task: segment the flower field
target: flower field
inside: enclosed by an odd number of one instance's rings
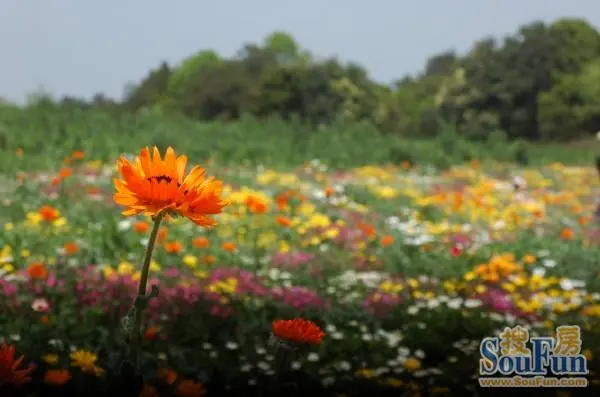
[[[262,168],[203,166],[224,185],[213,189],[230,203],[222,208],[201,194],[170,209],[184,216],[166,218],[155,231],[156,242],[149,268],[148,286],[156,286],[144,312],[139,343],[139,368],[144,380],[123,382],[124,362],[131,354],[131,322],[138,317],[132,309],[143,274],[142,262],[154,224],[151,218],[135,211],[122,216],[123,206],[140,205],[114,193],[129,191],[113,179],[120,177],[115,162],[96,161],[93,153],[75,152],[46,169],[2,175],[0,221],[0,392],[27,395],[112,395],[175,396],[265,395],[272,392],[298,394],[321,389],[325,395],[362,395],[368,392],[384,395],[492,395],[502,389],[482,390],[477,387],[481,340],[516,324],[528,328],[530,335],[551,336],[558,325],[580,325],[583,353],[588,359],[590,390],[596,387],[600,336],[599,231],[596,221],[594,192],[600,185],[596,169],[555,164],[528,169],[508,164],[483,165],[475,161],[440,171],[405,162],[395,167],[364,167],[341,171],[329,169],[317,160],[282,171]],[[217,225],[193,214],[201,201]],[[291,320],[307,322],[316,327],[299,330],[277,320]],[[163,201],[175,191],[148,191]],[[569,390],[545,390],[539,395],[569,395]]]

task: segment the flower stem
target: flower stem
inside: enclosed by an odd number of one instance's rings
[[[130,359],[134,369],[138,370],[139,358],[139,353],[141,340],[143,316],[143,312],[147,306],[147,299],[151,296],[146,296],[146,292],[151,259],[160,226],[164,213],[159,213],[155,218],[149,239],[146,248],[139,283],[138,294],[134,303],[135,312],[134,325],[130,350]]]

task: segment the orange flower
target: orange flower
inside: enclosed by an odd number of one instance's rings
[[[19,369],[24,357],[22,356],[15,360],[15,349],[14,345],[7,345],[3,343],[0,347],[0,386],[5,384],[22,385],[32,380],[29,376],[35,367],[32,363],[25,369]]]
[[[268,210],[267,204],[261,199],[258,197],[253,196],[249,196],[246,200],[246,205],[250,211],[250,212],[258,214],[263,214],[267,212]]]
[[[390,235],[386,235],[382,237],[380,243],[383,247],[387,247],[394,243],[394,238]]]
[[[176,390],[176,395],[182,397],[199,397],[204,395],[205,391],[203,387],[200,383],[190,380],[182,380],[179,384]]]
[[[176,380],[178,376],[178,375],[174,370],[167,368],[162,368],[157,371],[157,377],[167,384],[169,385],[173,384]]]
[[[68,242],[63,245],[64,252],[68,255],[72,255],[75,254],[79,252],[79,247],[77,243],[75,242]]]
[[[202,262],[207,265],[211,265],[215,263],[216,262],[216,258],[212,255],[207,255],[202,258]]]
[[[72,175],[73,170],[72,168],[64,167],[66,168],[61,168],[61,169],[57,175],[52,179],[51,184],[53,185],[57,185],[59,184],[65,179]]]
[[[16,156],[20,157],[24,155],[24,150],[21,148],[17,148],[15,152]]]
[[[179,253],[182,249],[183,248],[181,243],[177,241],[173,241],[171,242],[165,243],[164,248],[165,246],[165,250],[169,253],[175,254]]]
[[[45,372],[44,378],[44,382],[48,384],[55,385],[63,385],[68,382],[71,378],[70,372],[66,369],[50,369]]]
[[[360,222],[359,221],[358,226],[358,227],[363,234],[367,237],[370,238],[374,236],[376,232],[375,228],[373,225]]]
[[[300,318],[289,320],[276,320],[272,322],[272,331],[275,336],[282,340],[297,343],[320,344],[325,334],[320,327],[311,321]]]
[[[160,330],[160,327],[158,326],[151,326],[146,329],[144,333],[144,339],[148,341],[154,340]]]
[[[199,237],[194,238],[192,242],[192,245],[197,248],[207,248],[209,245],[209,239],[203,236],[199,236]]]
[[[574,232],[571,228],[567,227],[568,228],[564,228],[561,232],[561,238],[565,240],[571,240],[574,236]]]
[[[27,269],[27,273],[30,279],[46,279],[48,273],[47,269],[43,263],[39,262],[34,262],[29,265]]]
[[[217,224],[210,216],[221,213],[228,202],[221,198],[223,183],[212,178],[205,178],[205,170],[198,166],[193,167],[189,173],[185,176],[185,170],[187,163],[187,157],[182,155],[177,158],[173,148],[169,147],[163,160],[157,147],[154,147],[152,156],[149,148],[143,148],[133,165],[122,156],[117,163],[122,179],[115,179],[114,183],[117,191],[114,197],[116,203],[125,207],[124,215],[129,216],[143,213],[154,216],[164,212],[169,215],[178,214],[187,218],[198,225],[208,227]]]
[[[225,251],[229,252],[233,252],[236,250],[236,246],[235,243],[231,242],[224,242],[222,245],[222,249]]]
[[[287,218],[283,216],[277,216],[276,218],[276,222],[280,225],[284,227],[288,227],[291,223],[291,221]]]
[[[39,209],[39,213],[43,220],[50,223],[56,221],[60,216],[60,214],[58,210],[51,206],[45,205]]]
[[[142,234],[146,233],[149,229],[149,225],[147,222],[139,221],[134,224],[134,229],[137,233]]]
[[[63,179],[67,178],[72,175],[73,171],[73,169],[68,167],[64,167],[66,168],[61,168],[58,174],[59,179]]]
[[[71,158],[75,160],[80,160],[84,159],[85,155],[85,154],[83,151],[77,150],[71,154]]]
[[[168,229],[163,227],[161,227],[158,232],[158,236],[157,240],[160,242],[164,242],[166,238],[168,235]]]
[[[332,187],[328,186],[324,189],[324,193],[327,198],[332,197],[334,195],[335,191]]]
[[[139,397],[159,397],[159,395],[157,389],[153,386],[145,384],[142,390],[138,396]]]
[[[410,169],[412,165],[411,164],[409,161],[405,160],[401,162],[401,168],[405,170],[406,170]]]

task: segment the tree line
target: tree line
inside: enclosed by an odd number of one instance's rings
[[[226,58],[211,50],[201,50],[174,66],[164,62],[153,69],[138,83],[129,85],[122,100],[116,101],[99,94],[89,101],[68,97],[55,101],[53,105],[68,108],[97,108],[133,112],[149,109],[206,121],[233,121],[247,114],[259,119],[274,117],[304,122],[316,126],[342,121],[364,121],[372,123],[383,133],[423,137],[438,134],[440,123],[451,123],[461,135],[476,140],[487,140],[490,134],[500,133],[512,138],[532,140],[567,140],[583,138],[600,130],[600,34],[592,25],[582,19],[564,18],[551,23],[533,22],[520,27],[517,32],[500,39],[485,38],[476,42],[465,55],[450,51],[431,56],[421,73],[385,85],[374,81],[363,67],[354,63],[344,63],[335,58],[320,58],[301,48],[291,35],[281,32],[271,33],[261,44],[246,44],[234,57]]]

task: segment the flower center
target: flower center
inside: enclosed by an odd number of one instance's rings
[[[159,183],[163,181],[165,181],[168,183],[169,183],[174,179],[169,176],[165,175],[160,175],[158,176],[153,176],[146,178],[147,181],[152,182],[154,181],[155,182]]]

